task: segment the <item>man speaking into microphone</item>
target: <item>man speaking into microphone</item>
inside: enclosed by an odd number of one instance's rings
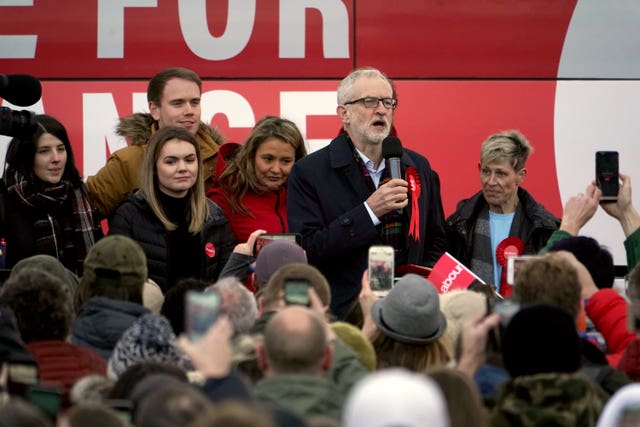
[[[306,250],[309,263],[317,267],[329,281],[332,293],[331,310],[339,318],[343,318],[360,291],[362,273],[367,267],[368,248],[373,245],[391,245],[395,251],[395,265],[413,264],[431,267],[445,250],[446,238],[438,175],[431,168],[426,158],[411,150],[403,149],[399,139],[390,135],[398,98],[392,81],[380,71],[372,68],[362,68],[352,72],[340,82],[337,91],[337,114],[343,124],[343,131],[326,147],[296,162],[289,176],[287,202],[287,213],[290,232],[302,234],[302,247]]]

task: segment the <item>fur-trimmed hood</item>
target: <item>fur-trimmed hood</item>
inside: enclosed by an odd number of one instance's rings
[[[153,134],[153,130],[156,126],[156,122],[149,113],[135,113],[131,115],[121,118],[116,128],[116,133],[128,139],[130,145],[145,145]],[[217,130],[200,121],[199,131],[209,135],[217,145],[222,145],[225,141],[224,136]]]

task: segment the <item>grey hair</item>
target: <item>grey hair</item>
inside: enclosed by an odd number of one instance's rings
[[[225,313],[229,318],[234,328],[234,335],[244,334],[248,332],[256,321],[258,312],[256,301],[253,294],[235,277],[226,277],[219,280],[209,287],[204,291],[214,290],[218,292],[222,299],[222,306]]]
[[[337,90],[337,101],[339,105],[349,101],[353,96],[353,87],[355,82],[360,78],[370,78],[377,77],[387,82],[391,86],[393,99],[397,97],[395,86],[392,80],[390,79],[383,73],[377,69],[370,67],[366,67],[362,68],[358,68],[347,75],[339,84]]]
[[[517,172],[525,167],[525,163],[532,152],[533,148],[525,136],[517,130],[508,130],[490,136],[482,143],[480,154],[480,160],[481,164],[488,164],[496,162],[507,161]]]

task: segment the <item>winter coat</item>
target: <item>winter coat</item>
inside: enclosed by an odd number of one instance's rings
[[[180,250],[180,248],[169,248],[169,234],[151,208],[141,192],[137,192],[116,211],[109,225],[111,234],[127,235],[140,244],[147,258],[148,272],[149,278],[153,279],[165,293],[170,286],[167,280],[168,276],[167,261],[171,255],[171,250]],[[234,248],[233,236],[227,219],[221,209],[213,201],[207,200],[210,212],[204,223],[200,232],[200,245],[202,260],[202,269],[196,277],[207,282],[212,282],[216,280]]]
[[[94,176],[90,176],[87,180],[87,186],[96,207],[105,217],[110,217],[115,211],[139,186],[141,165],[142,165],[145,149],[150,138],[157,129],[157,124],[151,115],[147,113],[137,113],[120,119],[116,132],[129,140],[130,145],[111,154],[106,163]],[[205,188],[209,189],[213,184],[218,147],[223,141],[223,135],[201,122],[196,138],[198,143],[203,164],[203,176],[205,180]]]
[[[147,308],[137,303],[112,299],[104,297],[92,297],[81,308],[72,325],[71,334],[71,343],[94,351],[106,361],[109,359],[114,348],[124,331],[130,327],[138,317],[150,312]]]

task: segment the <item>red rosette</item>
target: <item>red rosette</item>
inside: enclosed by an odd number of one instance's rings
[[[420,214],[418,200],[421,193],[421,184],[419,176],[415,168],[409,166],[406,170],[406,179],[408,183],[409,193],[411,200],[411,215],[409,225],[408,235],[416,241],[420,241]]]
[[[500,282],[500,292],[505,298],[509,298],[511,295],[512,287],[506,283],[506,274],[507,258],[522,255],[524,252],[524,243],[519,237],[508,237],[500,242],[496,250],[496,258],[497,264],[501,266],[502,270]]]

